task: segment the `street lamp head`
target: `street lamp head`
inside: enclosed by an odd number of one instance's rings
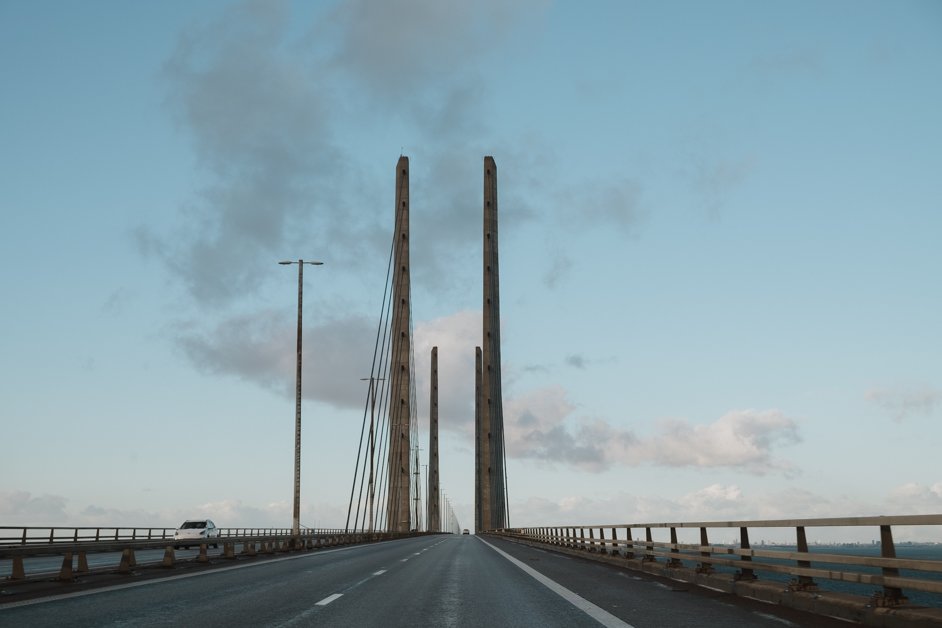
[[[278,264],[283,265],[289,265],[293,263],[295,263],[291,261],[279,261]]]

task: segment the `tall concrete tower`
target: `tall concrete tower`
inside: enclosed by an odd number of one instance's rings
[[[483,343],[481,351],[481,384],[478,399],[480,418],[476,442],[480,448],[476,458],[479,467],[476,482],[480,482],[479,498],[476,507],[480,512],[480,530],[486,530],[506,527],[508,518],[507,507],[502,396],[501,384],[498,227],[497,179],[496,162],[488,155],[484,160],[483,251]]]
[[[427,518],[427,531],[432,532],[439,532],[441,528],[440,522],[441,516],[439,498],[440,485],[439,478],[439,457],[438,424],[439,417],[438,406],[438,347],[434,346],[431,351],[431,358],[429,442],[428,493]]]
[[[390,379],[388,412],[390,441],[389,446],[387,516],[387,530],[391,532],[407,532],[412,528],[410,506],[411,403],[411,363],[412,343],[410,326],[411,310],[409,251],[409,165],[407,156],[400,156],[396,170],[396,192],[393,291],[389,375]]]

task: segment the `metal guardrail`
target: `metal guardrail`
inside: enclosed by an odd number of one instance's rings
[[[206,539],[173,540],[174,528],[70,527],[20,527],[0,526],[0,559],[12,559],[11,580],[22,580],[26,578],[24,558],[61,555],[64,559],[57,579],[65,581],[73,581],[75,573],[88,572],[87,553],[120,552],[121,558],[117,568],[118,573],[126,573],[136,566],[135,550],[164,549],[163,567],[172,567],[176,561],[175,550],[180,546],[198,546],[200,551],[197,561],[208,562],[207,548],[211,545],[223,545],[223,558],[236,559],[236,545],[241,546],[241,554],[252,556],[262,553],[286,552],[388,540],[410,536],[423,533],[371,533],[360,531],[347,532],[341,529],[302,529],[300,536],[293,536],[291,528],[220,528],[219,536]]]
[[[8,546],[65,543],[76,543],[173,539],[176,528],[100,527],[32,527],[0,526],[0,548]],[[269,537],[290,536],[293,531],[289,528],[219,528],[221,538],[249,536],[264,536]],[[330,528],[303,528],[301,534],[342,534],[345,530]]]
[[[907,602],[902,590],[942,594],[942,559],[897,558],[892,529],[901,526],[942,526],[942,514],[930,515],[711,522],[652,523],[513,528],[494,531],[499,535],[547,546],[572,549],[637,561],[642,568],[645,563],[661,563],[666,569],[691,567],[697,575],[712,575],[718,566],[731,568],[733,581],[749,581],[757,579],[757,572],[786,574],[795,578],[788,585],[789,591],[816,591],[818,586],[816,579],[847,582],[882,587],[870,600],[873,606],[896,607]],[[810,551],[807,529],[820,527],[871,528],[879,532],[880,556]],[[769,528],[794,529],[794,550],[777,550],[750,545],[750,531]],[[738,527],[739,545],[710,544],[708,532]],[[678,529],[699,529],[699,543],[678,543]],[[655,540],[655,531],[663,535],[669,531],[669,538]],[[633,531],[642,531],[645,538],[633,538]]]

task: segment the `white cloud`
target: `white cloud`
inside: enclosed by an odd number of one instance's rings
[[[439,429],[459,432],[473,439],[474,419],[475,347],[481,344],[482,324],[480,311],[464,310],[444,317],[417,323],[414,332],[414,345],[419,419],[420,424],[427,422],[430,391],[430,353],[433,346],[438,346],[439,392]]]
[[[942,481],[929,485],[925,485],[913,482],[904,484],[895,488],[889,496],[888,503],[892,505],[895,510],[909,514],[936,514],[942,512]]]
[[[693,424],[689,421],[676,419],[659,421],[655,435],[644,436],[598,419],[570,418],[575,408],[568,400],[562,387],[555,386],[532,391],[505,401],[504,410],[507,456],[512,457],[538,459],[553,464],[567,464],[583,470],[599,472],[616,465],[633,466],[644,464],[673,467],[723,467],[740,468],[759,475],[774,470],[791,472],[790,465],[773,456],[774,449],[800,441],[797,424],[778,410],[738,410],[729,412],[710,424]]]
[[[709,425],[693,425],[683,420],[668,420],[660,423],[660,433],[645,443],[644,448],[651,460],[669,466],[715,467],[720,466],[743,467],[759,474],[771,469],[787,469],[787,465],[773,458],[771,452],[776,446],[797,443],[800,439],[796,423],[778,410],[757,411],[752,409],[731,411]]]

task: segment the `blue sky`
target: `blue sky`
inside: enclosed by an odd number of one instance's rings
[[[275,261],[302,257],[326,262],[305,274],[305,380],[302,524],[341,524],[350,487],[391,234],[395,162],[404,153],[411,162],[413,302],[420,424],[426,440],[429,348],[440,346],[443,484],[463,525],[473,522],[473,346],[480,344],[482,158],[493,154],[499,172],[503,370],[512,525],[942,513],[942,475],[934,462],[942,435],[942,293],[937,276],[942,265],[942,6],[935,2],[477,2],[398,1],[85,3],[0,1],[0,279],[3,349],[0,353],[0,525],[168,525],[202,513],[224,526],[291,525],[296,274]]]

